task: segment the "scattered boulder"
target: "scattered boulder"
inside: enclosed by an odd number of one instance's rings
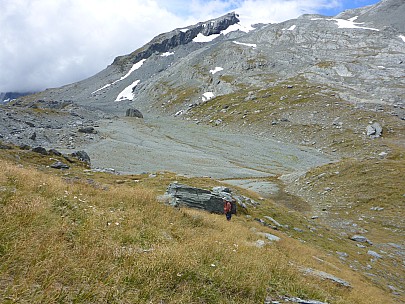
[[[35,140],[37,136],[36,132],[32,132],[34,133],[29,137],[29,139],[34,140]]]
[[[127,109],[126,112],[126,116],[129,117],[143,118],[143,115],[139,110],[135,109],[131,108],[133,109]]]
[[[46,149],[42,147],[39,146],[37,147],[32,148],[32,151],[36,153],[38,153],[44,155],[48,155],[48,153]]]
[[[370,136],[372,138],[377,138],[381,136],[383,130],[380,124],[378,123],[374,123],[372,124],[367,126],[366,131],[367,136]]]
[[[173,206],[178,207],[185,206],[187,207],[205,210],[214,213],[223,214],[223,198],[225,197],[219,194],[224,192],[215,193],[208,190],[193,187],[177,183],[171,183],[168,187],[164,196],[161,196],[159,199]],[[236,212],[236,204],[232,204],[232,213],[235,214]],[[228,198],[229,194],[228,192],[226,197]]]
[[[95,134],[98,132],[93,128],[95,127],[82,127],[84,128],[79,128],[78,132],[88,134]]]
[[[52,168],[57,169],[69,169],[69,166],[59,161],[57,161],[49,166]]]
[[[84,151],[82,149],[81,151],[77,151],[71,154],[71,156],[72,156],[88,164],[92,163],[91,162],[89,155]]]
[[[61,156],[62,156],[62,153],[55,149],[52,149],[48,150],[48,152],[50,155]]]
[[[298,297],[292,297],[282,296],[284,297],[280,297],[283,299],[283,303],[289,303],[289,302],[301,304],[328,304],[328,303],[315,300],[312,300],[302,299]],[[266,298],[266,301],[263,303],[266,304],[281,303],[281,302],[269,300],[268,302]]]
[[[269,233],[265,233],[264,235],[266,238],[268,240],[273,242],[274,241],[280,241],[280,237],[274,235]]]
[[[255,242],[255,246],[259,248],[261,248],[265,246],[266,244],[267,243],[263,240],[258,240]]]
[[[372,242],[365,237],[360,235],[353,235],[350,239],[357,242],[366,243],[370,243],[368,244],[372,245]]]
[[[369,249],[367,253],[373,257],[377,259],[381,259],[383,258],[382,255],[381,255],[374,251],[370,250]]]
[[[265,216],[263,217],[273,223],[276,227],[282,227],[282,225],[274,219],[272,217],[268,216]]]
[[[28,145],[26,144],[22,144],[18,147],[22,150],[29,150],[32,148]]]
[[[302,268],[302,271],[306,274],[316,276],[322,279],[326,279],[334,282],[345,287],[351,287],[351,284],[348,282],[331,274],[318,270],[310,268]]]
[[[8,149],[13,149],[12,146],[7,145],[3,144],[0,143],[0,149],[6,150],[6,149],[10,150]]]

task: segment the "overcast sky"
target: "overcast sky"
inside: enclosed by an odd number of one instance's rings
[[[111,63],[116,56],[127,54],[137,49],[158,34],[220,16],[231,11],[236,11],[244,23],[274,23],[297,17],[304,13],[320,13],[326,15],[334,15],[345,9],[374,4],[379,0],[0,0],[0,92],[14,91],[18,92],[42,90],[51,87],[56,87],[83,79],[97,73]]]

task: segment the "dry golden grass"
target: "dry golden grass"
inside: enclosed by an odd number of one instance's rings
[[[114,184],[114,175],[109,178],[101,174],[103,185],[89,181],[83,176],[76,178],[67,178],[45,170],[41,172],[35,169],[18,166],[9,161],[0,160],[0,296],[0,302],[5,303],[262,303],[267,295],[275,299],[285,295],[337,303],[369,303],[368,299],[373,298],[378,303],[392,303],[389,295],[375,287],[362,277],[322,251],[290,238],[284,233],[270,230],[243,216],[236,216],[228,223],[223,216],[187,209],[178,210],[158,203],[155,198],[160,189],[168,185],[149,185],[145,182]],[[302,274],[299,267],[311,267],[329,272],[350,282],[354,288],[346,288]],[[270,232],[281,237],[282,241],[258,248],[253,244],[260,238],[255,232]],[[80,173],[80,168],[73,169],[71,176]]]

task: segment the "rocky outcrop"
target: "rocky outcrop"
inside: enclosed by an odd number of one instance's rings
[[[126,116],[129,117],[143,118],[143,115],[139,110],[131,108],[126,110]]]
[[[32,148],[32,151],[43,155],[48,155],[48,153],[46,149],[42,147],[39,146],[37,147]]]
[[[95,127],[82,127],[84,128],[80,128],[79,127],[78,132],[88,134],[95,134],[98,132],[93,128]]]
[[[204,22],[201,22],[195,25],[182,29],[176,29],[170,32],[161,34],[153,39],[143,47],[130,54],[131,55],[117,57],[114,61],[113,64],[121,65],[128,60],[134,63],[139,62],[140,60],[149,58],[153,53],[164,53],[175,47],[189,43],[200,33],[206,36],[214,34],[218,34],[229,27],[229,26],[239,22],[238,15],[234,13],[229,13],[221,17]]]
[[[193,187],[177,183],[171,183],[168,187],[166,192],[164,196],[159,198],[160,200],[173,206],[177,207],[181,207],[183,206],[192,208],[205,210],[214,213],[223,214],[223,198],[232,199],[230,192],[220,192],[218,191],[215,193],[208,190]],[[237,208],[235,202],[232,206],[232,213],[236,213]]]
[[[372,124],[367,126],[366,131],[367,136],[370,136],[372,138],[377,138],[381,136],[383,130],[380,124],[378,123],[374,123]]]
[[[88,154],[84,151],[77,151],[73,153],[72,152],[72,156],[88,164],[90,164],[90,158]]]

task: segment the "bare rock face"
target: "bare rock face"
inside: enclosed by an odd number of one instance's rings
[[[120,64],[124,61],[129,60],[134,63],[138,62],[143,59],[149,58],[153,53],[157,52],[162,53],[179,46],[184,45],[192,41],[200,33],[206,36],[217,34],[226,29],[231,25],[235,24],[240,21],[235,13],[230,13],[221,17],[204,22],[201,22],[195,25],[190,26],[181,30],[178,29],[159,35],[153,39],[143,47],[129,55],[125,56],[120,56],[115,59],[113,64]]]

